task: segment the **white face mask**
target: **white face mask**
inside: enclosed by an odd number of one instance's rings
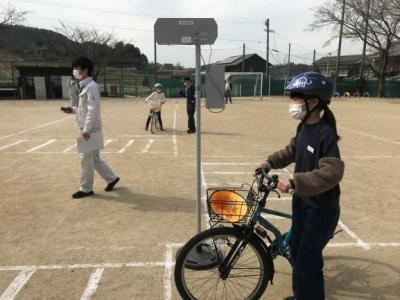
[[[306,105],[304,104],[289,104],[289,112],[290,116],[294,118],[295,119],[299,120],[304,118],[307,112],[302,110],[303,105]]]
[[[81,80],[82,76],[81,74],[80,76],[79,70],[74,69],[73,72],[73,77],[76,79]]]

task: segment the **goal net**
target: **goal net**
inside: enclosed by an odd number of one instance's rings
[[[262,100],[263,88],[264,74],[261,72],[225,72],[225,80],[229,79],[232,84],[232,90],[231,94],[235,97],[243,97],[249,99],[258,100]]]

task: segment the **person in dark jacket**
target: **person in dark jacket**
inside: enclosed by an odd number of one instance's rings
[[[339,182],[343,179],[344,169],[344,163],[341,159],[338,144],[339,137],[337,131],[335,118],[329,107],[333,91],[332,84],[329,79],[316,72],[306,72],[295,77],[285,89],[290,93],[291,102],[289,106],[289,113],[293,118],[300,120],[295,137],[291,139],[289,145],[285,148],[268,156],[267,160],[259,164],[256,168],[281,169],[294,162],[296,166],[292,180],[279,180],[278,189],[282,192],[294,191],[292,202],[292,234],[290,242],[291,250],[290,257],[293,270],[292,281],[294,296],[285,299],[308,300],[325,300],[323,269],[323,258],[322,253],[324,248],[332,237],[339,219],[340,209],[339,203],[340,195]]]
[[[195,87],[190,78],[191,77],[185,77],[184,79],[185,91],[182,96],[185,96],[187,100],[187,106],[188,124],[188,128],[187,133],[191,134],[196,132],[195,120],[194,116],[196,108],[195,89]]]

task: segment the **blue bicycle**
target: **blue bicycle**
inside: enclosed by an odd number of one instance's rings
[[[256,171],[253,183],[239,188],[212,188],[207,190],[207,205],[210,222],[210,228],[193,237],[181,248],[176,257],[175,273],[175,282],[182,299],[259,299],[265,291],[269,282],[272,282],[274,275],[274,265],[273,261],[278,255],[284,257],[290,261],[290,249],[289,244],[291,231],[282,234],[279,229],[261,215],[264,213],[291,219],[291,215],[281,212],[265,208],[270,193],[274,192],[280,196],[276,190],[279,180],[277,175],[268,175],[268,169],[261,169]]]

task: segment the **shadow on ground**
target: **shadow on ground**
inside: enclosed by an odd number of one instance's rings
[[[107,195],[103,194],[96,194],[91,198],[129,204],[133,205],[133,209],[138,211],[149,212],[184,212],[193,213],[195,210],[195,201],[186,198],[182,198],[163,196],[150,195],[138,194],[132,192],[130,188],[126,187],[119,187],[114,189],[113,193]]]
[[[327,299],[337,300],[348,299],[399,299],[400,291],[400,270],[398,260],[392,264],[365,258],[345,256],[339,256],[329,257],[325,257],[325,266],[324,270],[326,287],[326,293]]]

